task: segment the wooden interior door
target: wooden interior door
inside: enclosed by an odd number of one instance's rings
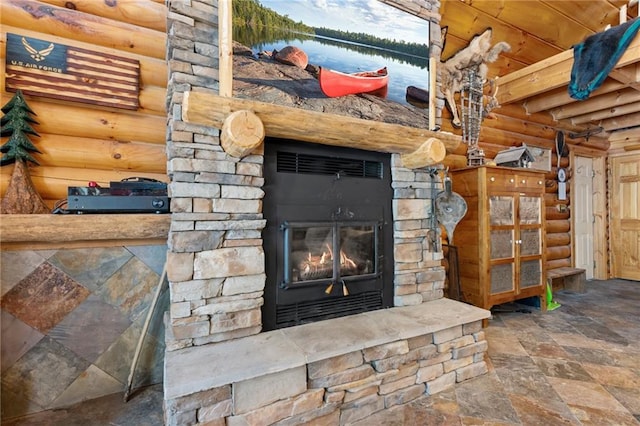
[[[610,189],[611,197],[611,232],[610,236],[612,261],[612,275],[617,278],[627,279],[640,281],[640,154],[611,158],[612,181]]]
[[[571,195],[572,195],[572,214],[574,234],[574,261],[575,267],[585,269],[586,273],[586,279],[593,279],[594,275],[594,223],[593,200],[593,162],[591,158],[581,157],[575,157],[574,173],[573,178],[575,180]]]

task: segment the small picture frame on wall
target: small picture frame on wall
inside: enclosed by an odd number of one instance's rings
[[[534,158],[534,160],[529,168],[546,171],[551,171],[551,161],[552,153],[551,149],[527,145],[528,148]]]

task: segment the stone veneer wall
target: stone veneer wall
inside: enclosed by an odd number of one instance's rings
[[[174,370],[188,367],[173,360],[200,347],[260,335],[265,273],[261,232],[265,225],[262,213],[263,155],[259,151],[240,160],[226,154],[220,146],[219,130],[181,121],[182,94],[191,90],[218,94],[217,0],[170,0],[169,4],[168,47],[169,68],[168,107],[169,112],[167,151],[172,220],[168,243],[167,271],[171,293],[166,345]],[[459,324],[431,333],[386,341],[382,344],[310,363],[302,376],[288,369],[279,370],[279,375],[294,374],[296,386],[284,392],[274,391],[280,400],[252,401],[251,392],[243,393],[243,385],[227,385],[186,395],[167,388],[171,374],[180,375],[165,363],[165,413],[167,424],[224,424],[226,416],[230,424],[268,424],[271,412],[287,406],[291,424],[312,417],[323,418],[342,407],[341,423],[359,417],[367,410],[352,416],[345,414],[348,406],[373,406],[372,412],[413,398],[486,371],[482,356],[487,347],[478,321],[467,324]],[[427,236],[432,182],[428,171],[401,168],[398,155],[393,155],[392,160],[395,277],[394,306],[416,306],[443,298],[445,271],[441,265],[442,253],[431,249]],[[427,0],[395,1],[423,9],[432,18],[431,35],[439,40],[438,10],[440,2]],[[262,383],[272,383],[266,374],[254,379],[246,387],[255,390]],[[260,352],[266,348],[255,346],[255,363],[261,363]],[[290,383],[285,376],[275,378],[274,383]],[[440,54],[437,45],[432,54]]]

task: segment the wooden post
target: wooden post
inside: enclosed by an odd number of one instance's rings
[[[436,130],[436,90],[437,68],[436,62],[437,62],[435,57],[429,57],[429,103],[428,110],[429,130]]]
[[[218,0],[218,31],[219,37],[218,41],[219,57],[219,92],[220,96],[231,97],[233,88],[233,70],[232,27],[232,11],[231,0]]]

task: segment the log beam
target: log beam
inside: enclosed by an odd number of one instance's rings
[[[401,162],[403,167],[412,169],[424,167],[435,164],[441,163],[444,159],[446,155],[446,149],[443,143],[438,139],[434,138],[430,138],[420,146],[417,150],[412,153],[401,155]]]
[[[49,102],[32,97],[27,99],[31,108],[38,114],[38,131],[44,133],[101,139],[110,139],[124,142],[133,141],[165,145],[166,141],[166,116],[146,114],[133,111],[93,109],[76,104],[69,103],[65,104]],[[10,94],[3,92],[0,95],[0,102],[3,106],[9,99]]]
[[[231,97],[233,90],[233,59],[232,36],[232,11],[231,0],[218,0],[218,43],[219,47],[218,51],[219,67],[219,94],[222,96]]]
[[[96,16],[89,16],[76,10],[44,4],[34,0],[12,0],[0,2],[0,13],[2,17],[3,25],[13,26],[97,45],[152,57],[164,60],[166,55],[166,33],[145,28],[134,25]]]
[[[88,0],[39,0],[40,2],[75,10],[80,12],[134,25],[166,33],[167,27],[167,8],[164,4],[164,1],[155,3],[147,0],[131,0],[116,2]]]
[[[264,126],[259,117],[250,111],[246,110],[240,110],[232,113],[225,119],[220,136],[221,141],[221,145],[227,154],[240,158],[247,156],[264,141],[265,135]]]
[[[497,81],[498,88],[497,97],[499,104],[506,104],[534,96],[547,91],[569,84],[571,71],[573,64],[573,50],[567,50],[556,55],[501,77]],[[616,70],[638,62],[640,57],[640,33],[633,40],[616,65]]]
[[[214,94],[190,91],[184,94],[182,109],[182,117],[183,121],[222,129],[224,122],[231,113],[242,110],[252,111],[262,122],[267,136],[297,140],[327,145],[348,147],[372,151],[413,155],[412,161],[420,167],[435,164],[434,159],[425,158],[419,162],[415,157],[420,149],[430,139],[437,139],[444,145],[446,153],[452,153],[461,144],[461,137],[450,133],[439,132],[387,123],[312,111],[244,99],[222,97]]]
[[[140,61],[140,85],[143,90],[151,86],[156,86],[165,90],[168,84],[168,78],[167,63],[165,59],[154,58],[137,53],[117,52],[119,56],[136,59]],[[2,19],[2,37],[0,37],[0,59],[3,69],[3,78],[5,73],[4,68],[6,60],[6,35],[3,33],[13,33],[35,38],[42,38],[42,33],[35,30],[30,30],[21,26],[10,26]],[[51,35],[46,35],[48,41],[69,46],[87,49],[93,51],[108,54],[115,54],[113,48],[101,46],[88,42]],[[4,90],[4,79],[1,89]]]
[[[551,260],[546,262],[546,270],[548,271],[559,268],[564,267],[572,267],[571,262],[571,258],[563,258],[565,259],[561,259]]]
[[[24,249],[36,246],[42,248],[65,247],[89,247],[98,244],[102,246],[113,245],[130,245],[133,241],[137,244],[153,244],[159,241],[166,241],[171,221],[171,214],[119,214],[105,215],[97,214],[75,215],[61,215],[13,214],[3,216],[0,222],[0,238],[2,250],[9,249]]]

